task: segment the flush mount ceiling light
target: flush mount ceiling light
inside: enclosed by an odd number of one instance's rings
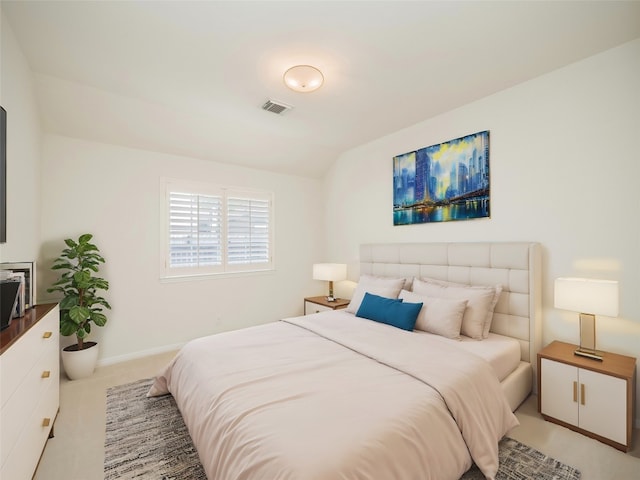
[[[283,79],[286,86],[295,91],[305,93],[315,91],[323,84],[324,78],[319,69],[309,65],[298,65],[288,69],[284,74]]]

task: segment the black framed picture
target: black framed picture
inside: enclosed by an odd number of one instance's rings
[[[7,115],[4,108],[0,106],[0,243],[5,243],[7,234],[7,181],[6,149],[7,139]]]

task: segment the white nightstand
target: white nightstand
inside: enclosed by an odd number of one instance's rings
[[[577,345],[554,341],[538,353],[538,410],[546,420],[559,424],[610,445],[625,452],[631,448],[633,429],[633,409],[635,401],[635,358],[606,352],[602,352],[603,361],[573,355]]]
[[[351,300],[341,299],[337,299],[331,302],[327,300],[326,296],[319,296],[317,297],[306,297],[304,300],[304,314],[307,315],[320,312],[334,310],[343,309],[347,307]]]

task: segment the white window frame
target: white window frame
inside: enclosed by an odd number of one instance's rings
[[[162,178],[160,187],[161,195],[161,244],[160,275],[161,279],[185,279],[219,275],[231,275],[273,271],[275,269],[274,254],[274,196],[273,192],[234,187],[223,186],[201,182],[197,182],[166,178]],[[178,192],[188,194],[220,197],[222,201],[221,214],[221,241],[222,261],[220,265],[184,267],[171,267],[170,262],[170,196],[171,192]],[[229,262],[229,233],[228,202],[230,198],[250,199],[268,203],[268,254],[269,258],[267,262],[233,264]]]

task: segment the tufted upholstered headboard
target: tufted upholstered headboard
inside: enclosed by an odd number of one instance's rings
[[[386,276],[417,277],[427,277],[473,285],[502,285],[503,289],[495,309],[491,328],[492,332],[518,339],[521,346],[521,360],[530,363],[534,372],[534,385],[536,385],[536,356],[541,347],[541,248],[538,243],[516,242],[488,242],[484,243],[410,243],[388,244],[364,244],[360,246],[360,273]]]

